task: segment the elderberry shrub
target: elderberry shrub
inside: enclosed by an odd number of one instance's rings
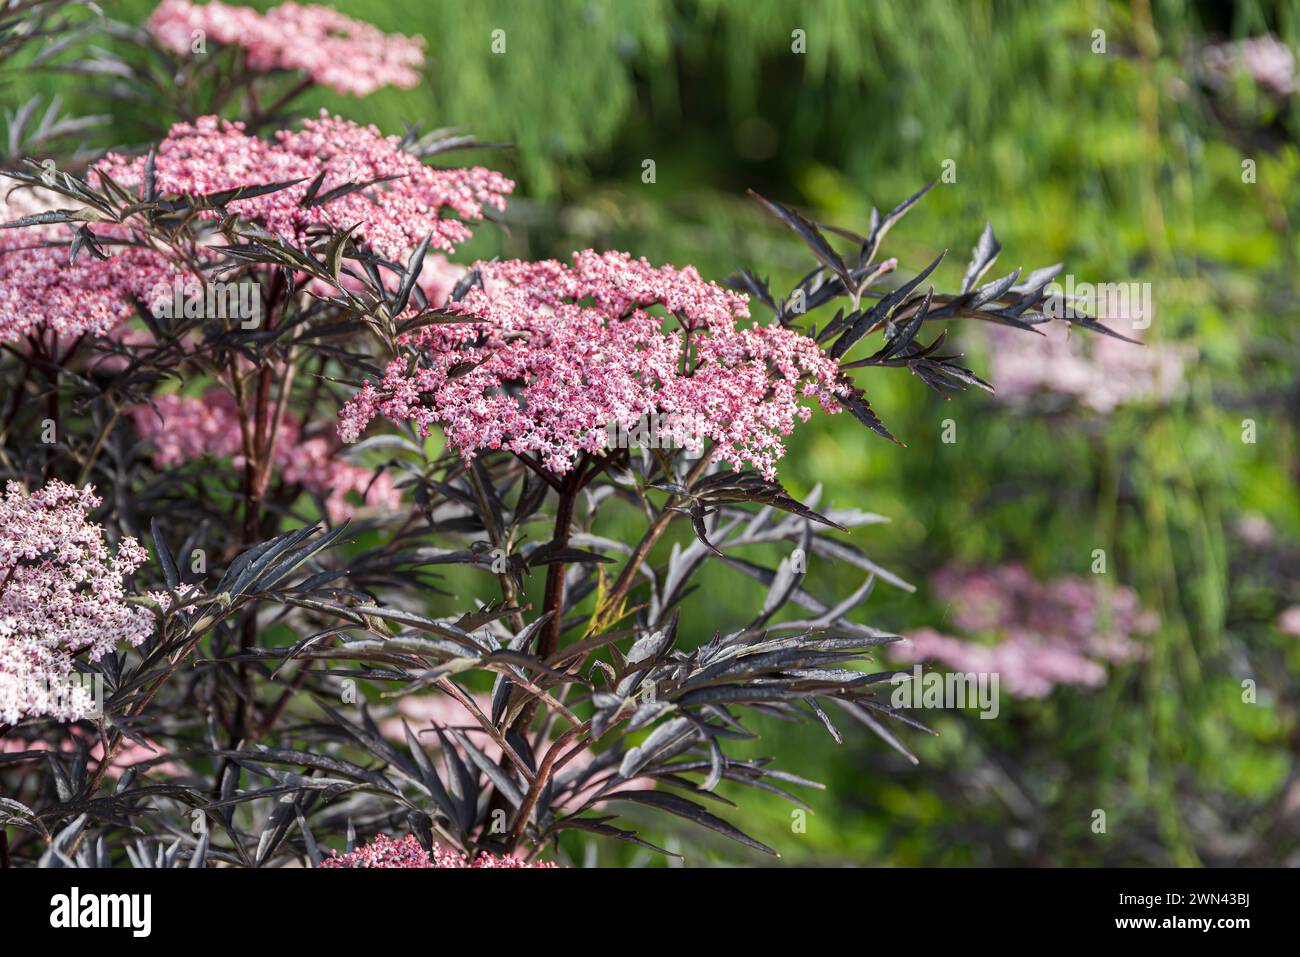
[[[818,785],[766,761],[729,754],[755,714],[809,722],[841,739],[836,719],[858,723],[907,756],[908,719],[879,690],[891,675],[871,655],[898,638],[860,622],[857,613],[883,571],[841,534],[875,517],[787,491],[777,473],[789,434],[816,414],[848,414],[885,439],[894,439],[866,399],[875,369],[907,369],[941,395],[987,384],[931,331],[944,320],[972,319],[1023,333],[1052,321],[1044,307],[1059,266],[983,281],[1001,248],[986,226],[958,290],[943,294],[926,282],[943,256],[899,281],[900,263],[879,257],[887,235],[929,186],[856,232],[818,225],[790,207],[755,198],[809,247],[808,274],[783,297],[746,270],[720,286],[689,266],[653,264],[628,252],[576,251],[570,260],[454,262],[457,248],[505,205],[516,184],[492,169],[430,163],[477,141],[445,132],[390,134],[325,113],[295,122],[287,111],[313,85],[355,94],[418,82],[423,45],[309,5],[250,9],[166,0],[142,29],[78,17],[60,2],[21,0],[2,15],[25,27],[0,33],[6,52],[74,30],[99,30],[119,41],[98,67],[126,79],[142,115],[175,118],[155,142],[89,159],[69,143],[92,127],[76,122],[10,137],[22,147],[68,146],[66,162],[12,157],[0,221],[1,471],[9,486],[0,508],[0,818],[4,863],[264,866],[300,859],[337,866],[500,866],[567,857],[558,839],[570,830],[655,848],[617,816],[630,805],[686,819],[760,852],[775,853],[709,808],[721,783],[781,794]],[[691,643],[681,618],[709,611],[689,595],[701,570],[716,563],[764,583],[767,596],[746,620],[709,622],[710,640]],[[846,595],[815,595],[805,580],[811,558],[861,570],[861,586]],[[787,557],[768,568],[733,554],[747,545],[780,545]],[[481,600],[454,599],[437,582],[452,566]],[[1085,314],[1057,321],[1116,336]],[[177,82],[149,82],[159,57]],[[665,548],[677,524],[692,536]],[[346,856],[321,853],[346,839]]]

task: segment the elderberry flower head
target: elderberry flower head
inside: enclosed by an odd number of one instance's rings
[[[12,481],[0,501],[0,723],[12,724],[23,718],[48,716],[64,720],[77,720],[90,711],[92,699],[86,687],[70,682],[74,656],[85,653],[94,661],[124,642],[138,646],[152,632],[153,618],[147,610],[127,604],[123,578],[134,573],[148,555],[134,538],[123,538],[114,552],[104,540],[104,529],[85,516],[101,502],[89,486],[79,489],[54,479],[31,494]]]
[[[302,130],[279,130],[272,143],[245,133],[243,124],[209,116],[174,126],[156,148],[155,180],[160,193],[203,195],[242,187],[296,181],[296,185],[272,192],[229,202],[226,208],[263,229],[306,243],[314,233],[348,229],[384,257],[399,258],[431,234],[431,247],[449,251],[472,235],[465,221],[483,219],[485,205],[502,209],[515,183],[498,173],[481,167],[440,169],[425,165],[417,157],[401,149],[398,136],[384,137],[374,126],[362,126],[323,111],[318,119],[304,121]],[[109,154],[94,169],[131,189],[143,183],[146,159]],[[349,185],[366,187],[332,196],[332,192]],[[210,219],[220,215],[215,211],[205,212]],[[449,210],[457,219],[443,216]]]
[[[137,312],[137,302],[144,302],[154,288],[173,282],[184,274],[155,251],[137,246],[105,245],[106,259],[101,260],[83,248],[71,262],[69,243],[75,235],[70,224],[50,223],[0,230],[0,341],[17,341],[30,335],[56,334],[70,338],[86,334],[106,335]],[[0,192],[0,223],[11,222],[68,206],[72,201],[46,190],[19,188]],[[122,231],[102,227],[101,233]]]
[[[349,869],[354,868],[556,868],[553,862],[530,862],[508,855],[494,855],[483,852],[472,859],[460,852],[434,844],[431,852],[424,849],[413,835],[407,835],[400,840],[394,840],[380,833],[371,842],[345,854],[334,852],[333,856],[323,859],[319,866],[323,868]]]
[[[613,425],[631,431],[651,415],[663,420],[665,433],[690,451],[701,452],[706,438],[715,441],[714,459],[731,463],[738,470],[748,464],[770,479],[784,450],[783,438],[812,413],[800,400],[815,397],[828,412],[839,411],[839,369],[810,338],[780,326],[737,326],[749,314],[747,297],[703,280],[694,267],[655,266],[624,253],[575,252],[572,263],[509,261],[477,264],[483,283],[446,308],[480,321],[428,326],[405,338],[420,361],[413,365],[404,357],[391,362],[382,381],[367,383],[341,411],[340,436],[353,442],[376,415],[413,422],[423,434],[440,425],[450,445],[466,457],[495,448],[533,456],[555,474],[568,473],[581,453],[602,453]]]

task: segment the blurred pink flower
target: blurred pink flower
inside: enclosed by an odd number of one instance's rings
[[[85,367],[88,371],[108,376],[115,375],[125,370],[133,358],[157,350],[157,340],[150,330],[131,325],[123,324],[112,329],[104,334],[104,339],[126,350],[127,355],[105,351],[98,351],[92,354],[85,363]]]
[[[1265,548],[1273,544],[1276,539],[1276,532],[1272,524],[1267,517],[1257,513],[1251,513],[1242,516],[1235,521],[1233,528],[1242,543],[1249,547],[1259,549]]]
[[[166,752],[163,747],[145,738],[152,750],[129,739],[124,739],[112,762],[105,772],[105,777],[115,781],[134,765],[161,757]],[[93,732],[74,725],[71,729],[71,736],[64,736],[59,743],[58,750],[63,753],[72,753],[76,746],[74,736],[86,744],[92,766],[97,765],[102,759],[104,751],[102,740]],[[0,737],[0,754],[12,754],[27,751],[45,752],[54,750],[54,746],[46,740],[38,739],[29,741],[13,736]],[[166,761],[149,767],[148,772],[165,777],[177,777],[186,774],[184,766]]]
[[[963,631],[995,635],[994,643],[971,641],[923,628],[909,634],[910,643],[891,646],[890,655],[908,662],[931,660],[954,672],[997,673],[1009,694],[1018,697],[1043,698],[1059,685],[1100,686],[1106,682],[1105,663],[1123,663],[1142,658],[1145,649],[1131,637],[1152,632],[1159,624],[1155,614],[1141,609],[1136,593],[1124,586],[1107,590],[1099,583],[1067,575],[1042,584],[1020,565],[1010,564],[984,569],[968,569],[948,565],[931,579],[937,598],[951,604],[953,621]]]
[[[1024,405],[1041,393],[1057,393],[1100,413],[1107,414],[1124,405],[1145,402],[1164,402],[1176,396],[1183,384],[1190,351],[1183,347],[1161,344],[1137,345],[1099,334],[1079,335],[1063,322],[1051,322],[1038,326],[1044,337],[996,325],[987,330],[990,352],[990,380],[996,388],[998,401]]]
[[[202,5],[184,0],[163,0],[148,20],[147,28],[163,47],[180,56],[194,55],[196,39],[243,48],[245,66],[256,74],[279,70],[302,71],[314,82],[345,94],[364,96],[387,85],[408,89],[418,84],[424,60],[424,38],[384,33],[370,24],[347,17],[327,6],[287,2],[263,12],[213,1]]]
[[[502,756],[501,749],[475,718],[455,699],[441,692],[432,694],[406,695],[397,700],[396,715],[378,721],[378,726],[382,735],[392,741],[402,743],[406,740],[404,720],[424,747],[435,750],[441,747],[441,740],[430,730],[433,725],[445,729],[454,728],[460,731],[493,762],[499,762]],[[590,750],[582,750],[565,764],[564,773],[576,773],[588,766],[595,756]],[[649,790],[657,786],[652,778],[637,778],[617,786],[614,790]],[[561,806],[573,805],[582,798],[593,795],[599,784],[589,784],[560,801]],[[483,714],[491,714],[490,695],[469,693]],[[464,752],[458,744],[452,744],[459,754]]]
[[[201,397],[168,394],[154,398],[153,405],[135,406],[129,411],[138,435],[154,446],[153,463],[159,468],[169,468],[206,456],[231,459],[237,469],[244,464],[240,411],[233,397],[223,389],[213,386]],[[357,510],[349,496],[354,495],[367,506],[382,511],[395,511],[401,507],[401,495],[390,474],[352,465],[336,457],[339,451],[336,441],[322,437],[302,438],[300,421],[286,412],[277,434],[274,459],[285,482],[299,485],[323,497],[329,517],[335,522],[354,515]]]
[[[1237,41],[1206,46],[1201,53],[1203,72],[1210,85],[1220,90],[1226,89],[1236,73],[1245,72],[1259,86],[1279,96],[1288,96],[1297,92],[1296,56],[1291,48],[1271,33]]]
[[[405,742],[405,724],[409,724],[419,740],[428,747],[437,746],[438,738],[430,733],[420,734],[432,724],[443,728],[452,727],[463,731],[495,761],[500,758],[500,750],[481,728],[477,720],[457,701],[445,693],[439,693],[405,695],[396,701],[396,714],[379,722],[381,735],[395,742]],[[484,694],[469,694],[483,713],[491,713],[491,697]]]
[[[1288,608],[1282,612],[1277,621],[1277,627],[1284,633],[1295,636],[1300,636],[1300,605],[1296,605]]]

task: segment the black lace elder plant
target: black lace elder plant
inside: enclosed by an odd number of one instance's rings
[[[228,863],[255,867],[320,856],[318,840],[409,828],[427,844],[536,855],[572,829],[644,844],[616,815],[632,804],[682,817],[768,852],[725,820],[722,781],[785,795],[812,783],[763,761],[728,756],[754,714],[823,724],[838,740],[845,715],[908,754],[892,723],[913,724],[874,690],[891,672],[872,671],[871,652],[893,638],[855,620],[877,579],[903,584],[839,536],[877,517],[791,496],[775,478],[782,437],[801,417],[800,398],[847,411],[886,437],[858,382],[868,366],[906,367],[943,393],[983,382],[923,333],[926,322],[966,316],[1028,329],[1041,322],[1050,269],[980,284],[1000,249],[986,228],[958,294],[936,294],[925,283],[938,261],[896,287],[878,247],[920,193],[856,236],[763,201],[807,242],[817,263],[780,301],[749,273],[736,280],[778,320],[749,325],[743,300],[686,270],[658,269],[619,254],[578,253],[573,264],[483,263],[460,274],[430,252],[457,243],[510,185],[487,170],[439,170],[426,163],[473,141],[440,133],[389,141],[339,120],[318,119],[271,142],[211,119],[175,129],[161,145],[94,165],[14,168],[0,245],[0,282],[28,291],[22,308],[0,314],[3,476],[33,490],[55,479],[95,486],[103,502],[92,518],[109,532],[153,541],[156,563],[137,572],[134,601],[157,619],[147,641],[69,665],[103,682],[103,711],[65,724],[24,707],[0,732],[0,821],[16,835],[0,859],[61,865]],[[713,561],[765,585],[763,605],[696,644],[694,580]],[[843,562],[862,571],[863,584],[847,596],[818,595],[804,585],[809,561]],[[496,594],[472,607],[443,591],[438,566],[460,566]],[[782,544],[791,552],[775,569],[740,557],[746,546]],[[412,702],[449,704],[442,718],[419,720]],[[643,522],[629,541],[611,530],[632,514]],[[426,428],[446,435],[445,452],[420,438]],[[666,548],[674,520],[691,532]],[[26,567],[14,562],[5,579],[25,581]],[[276,168],[282,180],[240,172]]]
[[[892,672],[870,672],[870,650],[894,639],[851,618],[883,572],[854,546],[824,534],[873,520],[873,516],[798,503],[771,477],[714,465],[713,448],[582,449],[583,435],[567,436],[578,448],[571,464],[522,450],[507,429],[491,440],[508,448],[430,463],[413,441],[400,454],[427,484],[437,521],[466,533],[467,547],[430,560],[490,565],[500,578],[501,602],[453,623],[377,604],[332,609],[365,635],[293,650],[290,656],[370,667],[336,674],[403,681],[402,693],[436,687],[464,707],[465,722],[434,725],[442,764],[408,727],[405,749],[389,741],[363,708],[359,718],[322,702],[334,726],[386,768],[360,776],[331,764],[330,769],[380,799],[404,807],[417,834],[465,848],[535,852],[565,830],[580,830],[645,844],[611,814],[622,802],[645,805],[683,817],[756,849],[772,852],[710,810],[716,786],[725,780],[797,798],[786,787],[813,784],[761,761],[729,758],[726,743],[747,737],[746,712],[822,723],[838,741],[837,710],[864,724],[911,758],[886,721],[913,724],[873,692]],[[396,411],[385,391],[419,395],[423,403],[394,417],[443,424],[455,446],[464,396],[497,396],[513,408],[528,408],[530,376],[513,364],[533,361],[529,308],[544,300],[547,331],[563,345],[556,317],[576,320],[588,296],[626,321],[654,301],[672,307],[683,329],[682,370],[707,375],[706,322],[674,299],[674,288],[647,292],[648,274],[620,259],[613,277],[582,257],[557,296],[553,267],[485,263],[454,291],[448,312],[483,321],[468,337],[454,327],[436,326],[439,338],[421,338],[377,388],[367,384],[344,418]],[[850,269],[816,226],[786,208],[767,204],[805,238],[821,263],[779,304],[752,276],[738,280],[774,309],[783,327],[836,299],[849,301],[815,338],[838,361],[868,333],[881,332],[884,342],[866,359],[841,362],[836,393],[857,419],[889,436],[847,373],[873,365],[905,366],[943,393],[982,381],[934,342],[917,342],[924,320],[966,316],[1028,329],[1044,320],[1045,288],[1060,267],[1040,270],[1018,285],[1019,272],[980,286],[1000,248],[986,228],[958,294],[916,291],[938,262],[892,291],[872,285],[894,265],[872,266],[880,240],[921,193],[873,224],[865,238],[836,230],[858,244],[857,263]],[[713,559],[767,585],[767,596],[754,617],[693,648],[682,643],[680,617],[695,574]],[[823,600],[803,588],[805,562],[793,555],[772,570],[727,553],[743,545],[778,542],[864,570],[863,586],[838,600]],[[634,546],[598,534],[599,516],[621,502],[646,516],[646,531]],[[689,517],[697,542],[656,559],[655,546],[676,516]],[[247,765],[312,765],[302,752],[261,750],[238,755]],[[495,672],[491,697],[481,702],[456,677],[479,669]],[[549,539],[532,545],[530,528],[549,496],[556,501]],[[540,614],[534,614],[525,595],[546,566]],[[493,322],[508,319],[509,341],[496,342]],[[640,288],[636,304],[620,300],[618,288]],[[501,355],[522,334],[524,354]],[[788,605],[801,610],[797,619],[776,620]],[[1109,333],[1084,315],[1070,321]],[[460,381],[500,363],[480,380]]]
[[[413,500],[410,511],[362,517],[322,535],[313,522],[249,547],[247,537],[301,521],[303,487],[271,469],[272,452],[255,441],[244,467],[159,468],[111,410],[150,404],[155,383],[185,374],[213,376],[243,397],[238,414],[253,424],[291,407],[308,422],[351,375],[361,387],[348,409],[386,409],[383,393],[441,361],[445,377],[421,380],[422,409],[443,417],[454,445],[459,389],[516,405],[530,380],[501,354],[514,342],[529,350],[542,331],[515,324],[497,341],[493,310],[531,308],[508,289],[537,289],[534,267],[481,263],[435,308],[420,285],[427,242],[403,265],[376,255],[344,232],[322,228],[291,242],[229,212],[230,203],[289,191],[283,183],[201,196],[159,195],[150,155],[138,187],[62,174],[51,188],[34,172],[13,178],[62,196],[66,211],[32,214],[22,225],[67,228],[77,256],[106,256],[113,245],[164,251],[177,268],[259,286],[266,325],[141,312],[151,344],[131,349],[109,339],[63,387],[97,427],[67,440],[60,453],[77,472],[116,490],[113,521],[126,529],[150,526],[169,600],[158,607],[159,633],[138,651],[83,665],[106,678],[105,716],[67,759],[40,755],[48,773],[29,801],[5,805],[9,820],[48,838],[44,862],[94,864],[112,858],[103,840],[146,813],[143,802],[164,799],[150,819],[173,839],[131,847],[133,860],[268,864],[299,853],[318,860],[316,834],[410,826],[421,838],[462,848],[535,853],[567,829],[645,843],[612,815],[621,804],[641,804],[686,818],[759,850],[771,851],[708,809],[722,780],[781,794],[810,782],[761,761],[728,757],[727,742],[750,737],[746,712],[821,723],[839,740],[836,711],[859,721],[907,755],[886,721],[912,724],[873,692],[892,672],[870,672],[870,650],[894,638],[853,620],[878,576],[901,584],[852,545],[824,533],[876,521],[876,516],[797,502],[771,477],[713,462],[720,441],[665,423],[688,447],[619,448],[584,432],[572,469],[518,449],[432,456],[408,424],[356,444],[352,455],[387,454],[381,467]],[[858,419],[887,435],[846,371],[871,365],[906,365],[931,384],[956,388],[978,378],[916,337],[923,320],[957,314],[1028,327],[1042,321],[1043,288],[1054,271],[977,286],[998,248],[987,229],[958,295],[916,292],[930,269],[890,292],[873,287],[875,244],[912,200],[874,225],[851,272],[814,225],[773,204],[831,265],[818,267],[779,303],[752,276],[742,278],[788,327],[836,298],[850,301],[818,335],[826,354],[792,329],[761,355],[763,402],[782,386],[767,364],[793,361],[822,374],[870,330],[886,342],[865,360],[844,361],[826,383]],[[715,560],[768,586],[761,609],[695,648],[684,643],[681,622],[696,573]],[[348,692],[359,683],[403,696],[432,689],[457,704],[464,715],[390,739]],[[499,599],[452,618],[414,610],[438,594],[429,570],[448,563],[477,568],[497,581]],[[680,374],[688,397],[716,355],[752,362],[759,344],[740,356],[718,317],[696,323],[683,299]],[[603,301],[629,324],[651,300],[673,302],[683,288],[672,284],[616,306],[621,284],[654,278],[646,266],[604,257]],[[848,563],[864,571],[864,584],[849,596],[820,598],[802,586],[807,557]],[[627,506],[646,519],[635,545],[600,534],[600,515]],[[151,755],[104,791],[112,760],[88,760],[96,738],[111,756],[133,745]],[[773,570],[734,555],[742,546],[778,543],[799,549]],[[657,555],[655,546],[679,515],[694,529],[695,543]],[[191,554],[209,555],[221,573],[182,572]],[[213,820],[221,836],[190,837],[192,814]],[[486,700],[474,692],[473,672],[488,673],[495,684]],[[553,296],[542,321],[555,324],[568,313]],[[740,450],[765,465],[770,444]],[[384,378],[373,356],[394,356]],[[687,273],[671,280],[707,289]],[[87,219],[120,227],[88,231]],[[9,732],[36,743],[29,726]],[[240,386],[270,380],[268,393]]]

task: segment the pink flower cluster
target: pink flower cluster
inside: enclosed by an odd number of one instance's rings
[[[500,747],[482,732],[477,722],[460,702],[445,693],[438,693],[404,695],[396,701],[395,715],[380,721],[378,726],[382,735],[392,741],[403,743],[406,739],[406,727],[408,722],[419,738],[427,744],[435,744],[438,740],[431,734],[421,735],[421,731],[433,726],[460,728],[495,761],[501,757]],[[470,696],[485,713],[491,713],[491,696],[470,692]]]
[[[393,840],[380,833],[368,844],[342,855],[335,851],[332,857],[323,859],[319,866],[325,868],[556,868],[553,862],[530,862],[508,855],[494,855],[483,852],[473,859],[460,852],[434,845],[431,853],[425,850],[413,835],[407,835],[400,840]]]
[[[104,747],[102,738],[92,730],[74,724],[68,729],[69,733],[61,738],[57,745],[41,738],[28,740],[12,735],[0,738],[0,755],[24,752],[51,752],[72,753],[79,741],[86,746],[91,766],[98,765],[103,759]],[[146,745],[124,738],[105,773],[106,778],[115,781],[134,765],[159,758],[165,753],[165,747],[146,738]],[[168,778],[181,777],[187,773],[184,765],[169,761],[149,766],[149,772]]]
[[[238,469],[244,464],[240,409],[232,396],[222,388],[212,387],[201,397],[168,394],[154,398],[154,405],[138,405],[130,411],[137,434],[155,448],[153,463],[159,468],[169,468],[206,456],[231,459]],[[348,496],[353,493],[367,506],[388,512],[400,508],[400,493],[390,476],[338,460],[336,443],[323,437],[303,438],[299,421],[292,414],[286,413],[277,433],[274,460],[284,480],[324,496],[327,513],[334,522],[353,516],[357,510]]]
[[[148,20],[147,28],[163,47],[180,56],[193,55],[196,38],[209,39],[224,46],[238,46],[243,50],[246,67],[257,74],[281,70],[304,72],[315,83],[345,94],[364,96],[387,85],[408,89],[418,84],[424,60],[424,38],[384,33],[370,24],[350,18],[324,5],[285,3],[266,12],[214,2],[200,5],[184,0],[163,0]]]
[[[84,334],[106,334],[136,313],[136,301],[146,301],[154,287],[170,284],[181,273],[159,254],[140,247],[105,246],[109,259],[100,261],[84,248],[71,263],[69,246],[41,246],[47,242],[72,240],[74,232],[67,224],[50,224],[0,230],[0,341],[17,341],[28,335],[51,331],[70,338]],[[45,191],[19,189],[0,195],[0,223],[75,205],[73,201]]]
[[[1300,90],[1295,53],[1292,48],[1271,33],[1237,41],[1207,46],[1201,53],[1201,62],[1206,76],[1212,85],[1220,90],[1227,89],[1236,73],[1240,71],[1245,72],[1259,86],[1279,96],[1289,96]]]
[[[892,645],[891,656],[908,661],[934,660],[952,671],[998,674],[1006,691],[1016,697],[1037,698],[1047,696],[1058,684],[1097,687],[1106,682],[1105,662],[1123,663],[1139,659],[1145,650],[1131,636],[1150,633],[1159,625],[1155,613],[1141,609],[1136,593],[1125,587],[1103,590],[1102,584],[1067,575],[1042,583],[1019,564],[1009,564],[976,571],[952,566],[940,570],[931,581],[938,598],[951,604],[953,622],[960,630],[997,638],[992,644],[960,639],[928,628],[909,633],[910,645]]]
[[[739,469],[748,463],[770,479],[784,450],[782,439],[812,413],[799,400],[816,396],[827,411],[839,411],[839,369],[810,338],[780,327],[738,327],[735,321],[749,316],[747,297],[702,280],[695,268],[654,267],[625,253],[575,252],[572,263],[509,261],[477,264],[485,283],[448,308],[482,321],[429,326],[409,337],[421,360],[412,369],[404,358],[391,362],[381,382],[368,384],[343,408],[339,434],[353,442],[376,415],[414,422],[423,434],[440,425],[450,445],[467,458],[482,450],[501,449],[535,456],[556,475],[570,471],[580,453],[600,453],[607,448],[611,425],[632,431],[650,415],[663,418],[662,434],[691,451],[702,450],[705,438],[717,442],[714,457]],[[674,330],[651,306],[676,318]]]
[[[45,716],[76,721],[92,710],[93,700],[89,690],[79,682],[70,682],[73,657],[84,652],[94,661],[124,641],[137,646],[151,634],[154,620],[148,610],[126,604],[123,580],[147,560],[147,552],[132,538],[123,538],[115,552],[105,543],[103,527],[87,520],[86,514],[101,503],[89,486],[80,489],[56,480],[29,495],[17,482],[10,482],[0,504],[0,722],[12,724],[23,718]]]
[[[1300,604],[1289,607],[1282,612],[1277,620],[1276,626],[1283,633],[1294,636],[1300,636]]]
[[[279,130],[273,143],[245,133],[243,124],[210,116],[174,126],[157,147],[155,165],[157,188],[164,194],[203,195],[242,187],[300,180],[294,187],[229,203],[228,208],[250,222],[298,242],[306,242],[315,233],[356,227],[354,234],[383,256],[399,259],[431,233],[431,248],[449,251],[472,235],[464,220],[482,220],[485,205],[502,209],[515,183],[498,173],[481,167],[442,169],[427,166],[401,148],[398,137],[384,137],[374,126],[362,126],[323,112],[318,119],[305,121],[301,131]],[[127,187],[137,187],[143,180],[145,159],[109,154],[95,167]],[[310,187],[323,172],[316,200],[343,186],[380,182],[321,203],[303,204]],[[444,218],[442,211],[449,210],[461,219]]]
[[[1056,393],[1104,415],[1121,406],[1147,402],[1165,402],[1176,396],[1184,383],[1189,351],[1178,346],[1154,344],[1139,346],[1104,335],[1075,335],[1066,323],[1053,322],[1037,327],[1046,334],[1042,337],[996,325],[987,330],[991,351],[990,380],[996,385],[998,400],[1021,405],[1044,393]]]

